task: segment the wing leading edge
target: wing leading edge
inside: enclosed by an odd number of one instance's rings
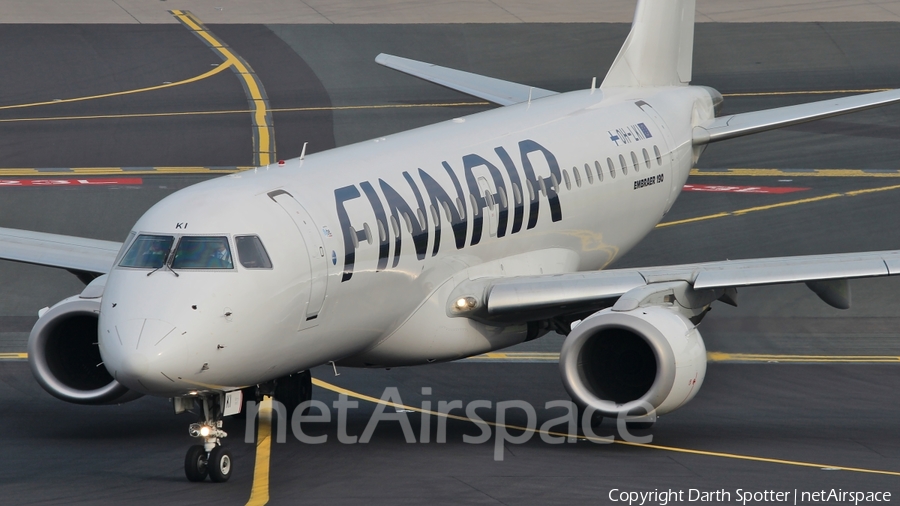
[[[516,104],[557,94],[556,92],[493,78],[418,61],[390,55],[382,53],[377,56],[375,61],[384,66],[442,86],[504,106]]]
[[[0,259],[65,269],[74,273],[84,280],[109,272],[121,247],[121,243],[115,242],[6,228],[0,228]]]
[[[479,305],[487,310],[476,317],[508,321],[527,320],[536,313],[574,314],[594,308],[634,304],[621,299],[632,291],[637,292],[651,286],[677,282],[686,283],[693,291],[717,291],[723,293],[738,287],[795,283],[803,282],[826,302],[835,307],[846,309],[849,305],[849,287],[844,281],[848,279],[900,275],[900,250],[889,251],[768,258],[628,269],[617,269],[567,274],[509,278],[491,278],[474,280],[467,291],[480,298]],[[725,302],[734,304],[733,296]]]

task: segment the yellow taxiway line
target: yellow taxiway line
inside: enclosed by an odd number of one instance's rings
[[[714,352],[708,352],[707,357],[708,362],[753,362],[776,363],[887,363],[900,363],[900,356],[893,356],[871,355],[866,356],[848,355],[791,355],[736,353]]]
[[[660,445],[630,442],[615,439],[612,443],[642,448],[662,451],[764,463],[770,463],[800,467],[847,471],[863,473],[896,476],[900,477],[900,472],[840,466],[782,459],[777,459],[738,454],[691,449]],[[463,421],[475,422],[467,417],[432,411],[413,406],[390,402],[343,388],[324,381],[313,378],[313,384],[329,391],[373,403],[416,412]],[[562,433],[506,424],[501,424],[480,419],[479,423],[483,423],[491,426],[559,437],[574,438],[605,443],[611,442],[606,438],[596,438],[582,435]]]
[[[816,177],[893,178],[900,178],[900,170],[876,171],[868,171],[856,169],[824,169],[802,170],[790,170],[766,168],[731,168],[727,169],[691,169],[690,176],[727,176],[750,177],[789,177],[793,178]]]
[[[229,61],[225,61],[214,68],[202,74],[183,80],[154,86],[95,95],[31,103],[0,106],[0,110],[20,109],[77,102],[121,96],[159,90],[188,84],[199,81],[213,76],[231,67],[233,63]]]
[[[104,167],[62,168],[57,170],[32,168],[0,168],[0,176],[35,176],[58,175],[105,175],[111,173],[146,174],[171,173],[169,174],[235,172],[254,168],[254,166],[242,166],[240,167],[142,167],[138,168]],[[854,169],[819,169],[812,171],[794,171],[775,169],[761,169],[742,168],[738,169],[702,170],[695,169],[691,172],[691,176],[731,176],[844,177],[867,178],[900,178],[900,171],[881,171],[873,172]],[[457,107],[481,105],[477,103],[431,103],[427,104],[401,104],[297,108],[271,109],[272,113],[332,110],[406,108]],[[237,110],[233,111],[202,111],[179,113],[164,113],[87,116],[5,119],[0,119],[0,123],[22,121],[40,121],[115,118],[132,117],[149,117],[235,113],[246,114],[250,110]],[[709,218],[691,219],[696,221]]]
[[[258,417],[257,442],[253,479],[250,497],[247,502],[246,506],[263,506],[269,501],[269,473],[271,450],[272,403],[271,396],[264,396],[259,406]],[[279,419],[279,423],[285,422]]]
[[[224,61],[230,65],[240,80],[248,97],[248,103],[250,107],[253,129],[254,151],[254,165],[263,166],[272,163],[276,158],[274,130],[268,99],[261,81],[247,62],[228,47],[222,40],[217,37],[195,16],[191,12],[184,10],[173,10],[169,12],[180,22],[206,43],[208,47],[220,56]]]
[[[843,197],[849,197],[900,189],[900,185],[894,185],[890,186],[858,190],[841,193],[835,193],[814,197],[749,208],[728,212],[723,212],[702,216],[660,223],[655,228],[662,228],[677,225],[685,224],[731,216],[740,216],[756,212],[791,206],[811,203]]]
[[[249,109],[237,109],[233,110],[189,111],[154,113],[139,113],[69,116],[58,116],[15,118],[0,119],[0,123],[86,120],[109,119],[124,119],[170,117],[189,116],[218,115],[240,114],[255,113]],[[310,112],[360,110],[395,109],[428,108],[455,107],[465,107],[489,105],[489,102],[450,102],[446,103],[396,104],[382,104],[347,106],[331,106],[284,108],[268,108],[271,113],[295,112]]]
[[[34,177],[39,178],[64,176],[65,177],[98,176],[119,175],[123,176],[140,175],[179,175],[202,174],[230,174],[255,168],[248,166],[239,166],[235,167],[109,167],[42,169],[30,168],[12,168],[0,169],[0,177]]]
[[[738,93],[723,93],[722,96],[726,98],[737,97],[751,97],[774,96],[809,95],[844,94],[859,94],[891,91],[891,88],[880,88],[878,89],[844,89],[840,90],[794,91],[756,92]]]
[[[900,364],[900,356],[876,355],[802,355],[707,352],[707,362],[740,363],[754,362],[767,363],[895,363]],[[466,361],[499,362],[558,362],[560,353],[544,352],[491,352],[465,359]]]
[[[880,355],[811,355],[767,354],[707,352],[707,362],[738,363],[758,362],[763,363],[849,363],[893,363],[900,364],[900,356]],[[485,362],[558,362],[560,353],[548,352],[491,352],[463,359],[464,361]],[[0,353],[0,360],[25,360],[29,357],[27,353]]]

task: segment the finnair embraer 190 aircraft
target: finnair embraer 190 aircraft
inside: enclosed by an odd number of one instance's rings
[[[28,342],[29,361],[35,377],[48,392],[65,401],[84,404],[121,403],[145,394],[173,398],[177,412],[196,405],[204,415],[192,431],[203,442],[190,448],[184,465],[189,480],[225,481],[231,474],[231,456],[222,445],[221,419],[241,404],[241,391],[271,393],[291,408],[310,396],[309,368],[328,363],[358,367],[390,367],[456,360],[534,339],[552,330],[567,335],[559,358],[563,384],[576,403],[607,416],[638,417],[650,405],[659,415],[682,407],[698,392],[706,372],[706,352],[697,325],[714,300],[735,305],[737,287],[804,282],[826,303],[843,309],[850,306],[849,278],[900,274],[900,251],[774,258],[630,269],[602,270],[645,237],[673,205],[700,154],[709,143],[900,101],[900,89],[717,118],[722,96],[711,88],[691,86],[694,0],[639,0],[631,31],[601,86],[562,94],[387,55],[377,57],[379,64],[505,106],[497,109],[200,183],[164,198],[139,219],[124,244],[0,228],[0,258],[68,269],[89,283],[83,292],[42,311]]]

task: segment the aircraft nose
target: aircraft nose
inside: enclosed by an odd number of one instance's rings
[[[175,325],[161,320],[137,318],[108,323],[101,334],[100,345],[105,365],[115,379],[130,389],[149,394],[162,392],[173,386],[173,381],[165,375],[165,368],[174,366],[173,360],[178,360],[178,354],[167,344],[167,339],[172,339],[177,329]]]
[[[133,352],[131,353],[125,353],[121,363],[121,374],[135,378],[140,378],[146,376],[149,369],[149,362],[146,356],[139,352]]]

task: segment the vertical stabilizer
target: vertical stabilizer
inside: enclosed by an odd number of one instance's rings
[[[602,84],[601,89],[620,87],[650,87],[687,85],[691,79],[695,7],[695,0],[638,0],[636,11],[631,30],[625,42]]]

